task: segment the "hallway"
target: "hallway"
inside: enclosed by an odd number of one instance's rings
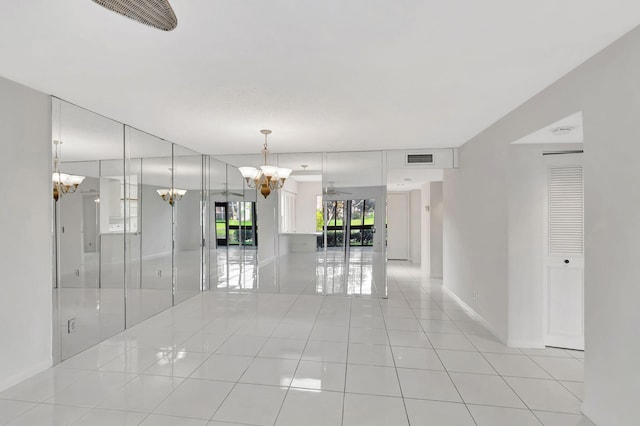
[[[419,268],[405,262],[388,262],[389,298],[356,297],[208,291],[160,314],[0,394],[0,423],[14,425],[64,424],[85,425],[342,425],[346,426],[455,425],[591,425],[589,421],[578,414],[583,392],[583,352],[556,349],[520,350],[503,346],[441,289],[440,283],[421,280]]]

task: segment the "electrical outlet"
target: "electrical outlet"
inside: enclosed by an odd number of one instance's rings
[[[157,277],[162,277],[162,271],[163,270],[159,269],[156,271]]]
[[[74,272],[77,277],[81,276],[80,275],[80,270],[78,269],[77,268]]]
[[[69,319],[67,325],[68,330],[68,334],[70,334],[74,332],[76,327],[76,318],[71,318],[73,319]]]

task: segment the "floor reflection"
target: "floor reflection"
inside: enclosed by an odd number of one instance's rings
[[[232,247],[220,248],[211,252],[211,256],[216,259],[216,276],[212,278],[211,289],[235,291],[252,291],[258,289],[258,270],[257,251],[255,247],[236,246]]]
[[[321,294],[366,295],[384,296],[384,294],[378,294],[378,286],[375,285],[374,274],[374,263],[382,260],[380,254],[375,252],[370,248],[352,248],[347,259],[343,250],[335,249],[328,249],[325,255],[319,257],[324,259],[324,265],[318,264],[317,273],[316,293]],[[384,276],[380,276],[378,281],[384,280]]]
[[[78,270],[69,272],[66,268],[62,268],[59,287],[53,289],[53,299],[57,328],[56,332],[60,337],[59,352],[61,359],[65,359],[123,330],[125,326],[130,327],[172,306],[174,299],[176,304],[200,293],[200,278],[199,274],[200,250],[183,250],[176,252],[175,259],[176,282],[175,295],[173,292],[172,273],[172,256],[168,254],[141,258],[133,253],[128,259],[126,266],[121,262],[115,262],[104,253],[100,256],[98,252],[84,253]],[[126,293],[124,287],[125,275],[127,284]]]
[[[125,292],[123,286],[124,269],[122,264],[109,263],[98,266],[97,254],[87,254],[79,273],[63,277],[62,287],[53,290],[61,342],[60,349],[62,360],[115,334],[129,327],[170,307],[174,298],[176,304],[199,293],[199,251],[176,252],[176,291],[172,295],[171,256],[159,256],[140,260],[134,259],[127,265],[128,287]],[[244,293],[276,293],[296,295],[349,295],[386,297],[385,258],[370,248],[352,248],[347,259],[344,250],[332,249],[306,253],[290,253],[260,266],[255,247],[231,247],[211,251],[211,290]],[[70,329],[70,319],[75,328]]]
[[[332,249],[301,253],[290,253],[260,265],[254,248],[229,248],[216,251],[214,255],[217,262],[217,284],[214,289],[225,291],[298,294],[351,295],[386,297],[386,278],[384,257],[370,248],[352,248],[348,256],[340,249]]]

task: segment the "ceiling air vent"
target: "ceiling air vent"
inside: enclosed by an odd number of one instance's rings
[[[406,165],[428,165],[434,163],[433,158],[433,154],[407,154],[405,162]]]

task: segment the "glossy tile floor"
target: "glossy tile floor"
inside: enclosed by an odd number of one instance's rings
[[[222,292],[206,292],[162,313],[0,394],[0,423],[14,425],[264,425],[296,425],[395,426],[408,425],[590,425],[587,419],[578,414],[584,387],[582,353],[557,349],[519,350],[503,346],[440,290],[440,283],[421,280],[419,270],[403,262],[389,262],[389,298]]]

